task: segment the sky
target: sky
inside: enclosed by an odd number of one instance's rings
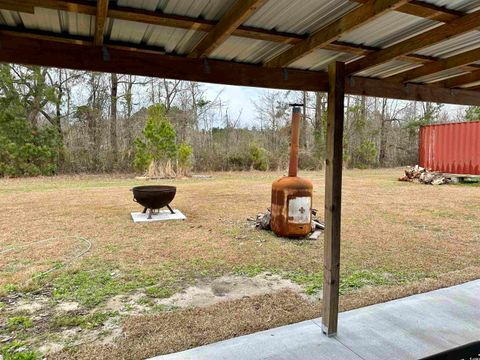
[[[222,85],[203,83],[203,86],[206,91],[207,97],[211,100],[216,98],[220,92],[221,100],[228,103],[230,116],[236,118],[241,111],[240,125],[244,127],[250,127],[258,122],[254,104],[266,89],[241,86]],[[445,104],[443,110],[449,113],[449,117],[451,121],[457,120],[461,115],[462,117],[467,107],[463,106]]]
[[[255,110],[254,102],[258,100],[264,90],[259,88],[225,85],[207,84],[203,84],[209,99],[215,99],[219,93],[222,100],[227,102],[229,107],[230,115],[236,118],[241,111],[241,118],[240,122],[242,127],[248,127],[254,124],[257,118]]]

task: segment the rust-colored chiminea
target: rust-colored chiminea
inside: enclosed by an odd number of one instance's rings
[[[288,176],[276,180],[272,185],[271,212],[272,210],[271,227],[275,235],[286,237],[302,237],[308,235],[311,231],[311,216],[313,185],[310,180],[297,177],[298,163],[299,130],[301,114],[301,104],[290,104],[293,106],[291,130],[291,144],[289,168]]]

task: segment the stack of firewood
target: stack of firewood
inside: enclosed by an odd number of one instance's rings
[[[399,181],[416,182],[425,184],[438,185],[447,184],[451,182],[451,178],[441,173],[434,172],[430,172],[430,171],[418,165],[412,167],[408,167],[405,171],[405,175],[399,178]]]

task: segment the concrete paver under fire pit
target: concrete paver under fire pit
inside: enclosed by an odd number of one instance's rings
[[[469,343],[480,339],[480,279],[468,283],[371,306],[357,309],[340,314],[339,333],[336,337],[328,338],[322,334],[320,318],[269,330],[216,343],[173,354],[155,357],[154,360],[221,359],[333,359],[417,359]]]

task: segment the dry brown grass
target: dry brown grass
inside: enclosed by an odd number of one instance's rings
[[[66,240],[44,246],[39,244],[0,257],[0,285],[25,283],[36,271],[44,270],[78,252],[81,246],[70,237],[78,234],[93,240],[93,249],[74,266],[80,269],[92,269],[107,265],[125,272],[135,271],[154,275],[167,266],[168,276],[180,283],[189,283],[199,276],[216,276],[249,267],[314,274],[322,271],[323,242],[302,242],[279,239],[266,232],[258,232],[246,227],[246,218],[269,207],[270,183],[281,173],[214,173],[214,178],[207,180],[193,179],[172,181],[178,188],[174,206],[182,210],[188,217],[186,222],[132,224],[129,213],[138,209],[129,191],[132,186],[143,182],[121,177],[95,176],[0,180],[0,205],[3,215],[0,219],[0,246],[17,245],[52,237]],[[367,270],[398,275],[413,280],[401,286],[368,287],[343,297],[343,308],[348,309],[453,284],[480,277],[480,186],[430,186],[397,182],[401,169],[385,170],[347,170],[344,175],[342,269],[344,273]],[[216,305],[212,308],[167,313],[152,317],[127,319],[125,341],[104,353],[120,355],[130,346],[138,349],[138,356],[159,354],[296,321],[319,315],[319,304],[313,305],[292,294],[280,294]],[[314,208],[323,209],[323,172],[300,174],[314,181]],[[159,324],[170,330],[170,335],[158,335]],[[210,321],[218,331],[200,331]],[[257,301],[260,305],[262,316],[252,307]],[[195,324],[200,324],[198,330],[191,330]],[[139,350],[148,343],[148,350]],[[296,307],[287,306],[290,300]]]

